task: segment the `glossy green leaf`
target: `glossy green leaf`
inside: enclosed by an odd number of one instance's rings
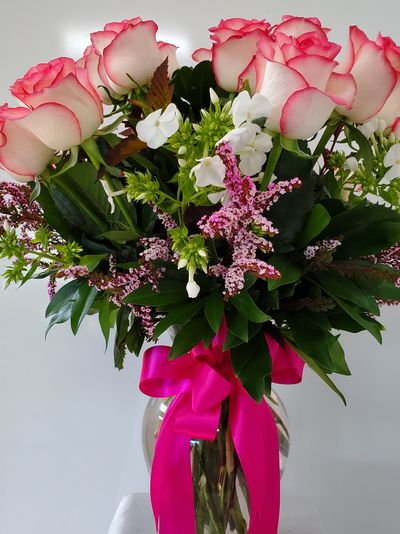
[[[172,326],[185,324],[187,322],[203,308],[204,304],[204,299],[197,298],[187,303],[179,305],[175,310],[169,311],[165,317],[158,323],[155,329],[154,335],[154,339],[158,339],[159,336],[169,328]]]
[[[275,254],[267,261],[272,265],[280,272],[281,278],[277,280],[268,279],[268,289],[271,291],[280,287],[284,285],[290,284],[296,282],[301,278],[302,274],[302,270],[296,265],[289,260],[286,255],[281,255]]]
[[[61,287],[56,293],[50,302],[46,310],[46,317],[53,315],[58,312],[60,308],[65,307],[68,303],[72,303],[76,300],[80,287],[86,282],[82,279],[78,279],[70,282]]]
[[[73,333],[76,334],[83,320],[87,314],[91,307],[98,293],[96,288],[85,284],[79,288],[78,296],[72,307],[71,314],[71,328]]]
[[[354,282],[347,277],[343,276],[336,272],[332,271],[325,271],[317,273],[312,276],[318,281],[320,286],[330,295],[334,294],[339,297],[342,298],[375,315],[380,315],[380,310],[374,298],[370,295],[369,295]]]
[[[330,222],[331,218],[328,212],[324,206],[320,204],[316,204],[312,209],[298,238],[296,243],[299,248],[304,247],[314,239],[319,236],[322,231],[327,227]]]
[[[345,405],[347,405],[346,399],[342,392],[338,388],[318,363],[314,359],[310,357],[298,347],[293,346],[293,350],[298,353],[308,366],[339,396]]]
[[[189,322],[185,324],[177,334],[175,338],[169,355],[169,359],[174,359],[187,353],[195,346],[202,341],[206,339],[208,340],[210,336],[210,331],[212,336],[213,334],[204,316],[192,318]]]
[[[251,296],[246,292],[242,292],[229,299],[233,306],[252,322],[257,323],[264,323],[272,319],[271,317],[262,311],[257,305]]]
[[[248,332],[248,318],[237,310],[233,309],[227,315],[227,321],[228,331],[234,336],[240,339],[244,342],[247,343],[249,339]]]
[[[100,325],[105,341],[107,348],[112,324],[112,317],[111,313],[112,309],[112,305],[107,295],[107,297],[103,299],[100,303],[99,310],[99,317],[98,315]]]
[[[254,400],[261,403],[264,393],[270,393],[272,364],[268,346],[263,332],[259,332],[256,336],[249,341],[249,343],[232,348],[230,352],[233,369],[243,386]]]
[[[224,317],[225,307],[222,295],[219,291],[213,291],[205,301],[205,308],[204,310],[205,316],[210,326],[215,333],[219,331]]]
[[[107,258],[108,258],[108,254],[98,254],[94,255],[86,255],[81,257],[80,261],[80,265],[85,266],[87,267],[90,272],[92,272],[97,268],[101,261]]]

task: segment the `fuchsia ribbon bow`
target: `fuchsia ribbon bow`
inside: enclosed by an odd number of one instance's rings
[[[229,397],[230,402],[229,419],[233,441],[246,478],[250,499],[250,522],[248,534],[277,534],[279,520],[280,498],[280,477],[278,433],[272,412],[265,401],[258,403],[252,399],[235,376],[230,363],[229,352],[221,350],[227,333],[224,325],[206,350],[201,342],[184,356],[172,361],[168,360],[169,346],[156,346],[147,350],[144,355],[140,386],[142,392],[152,397],[175,397],[166,413],[157,439],[151,474],[151,497],[157,532],[161,534],[196,534],[195,514],[190,455],[190,442],[194,439],[214,441],[218,429],[222,401]],[[284,349],[267,333],[266,337],[272,360],[272,380],[277,383],[292,384],[301,382],[304,363],[300,358],[286,343]]]

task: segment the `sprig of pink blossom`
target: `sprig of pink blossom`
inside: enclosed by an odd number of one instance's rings
[[[267,253],[273,252],[273,245],[270,239],[279,233],[272,223],[264,214],[283,194],[290,192],[301,185],[301,181],[297,177],[289,181],[283,181],[271,184],[268,190],[264,192],[259,192],[250,176],[242,176],[239,168],[237,159],[229,143],[222,143],[216,148],[216,153],[222,160],[226,168],[224,183],[227,193],[227,201],[224,206],[210,216],[205,216],[199,221],[198,225],[204,237],[214,239],[224,239],[230,247],[232,260],[231,264],[226,266],[222,264],[210,268],[210,273],[224,277],[225,284],[225,296],[228,298],[240,292],[244,286],[246,273],[252,273],[263,279],[278,279],[280,275],[279,271],[267,262],[257,257],[258,252]]]

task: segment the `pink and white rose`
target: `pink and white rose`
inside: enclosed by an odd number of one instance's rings
[[[398,130],[400,123],[400,48],[390,37],[379,34],[376,41],[378,45],[382,47],[385,51],[385,56],[395,71],[397,79],[396,84],[390,95],[382,108],[379,112],[377,116],[386,123],[387,127],[392,131],[396,133]]]
[[[168,57],[169,63],[169,70],[170,76],[178,67],[176,56],[177,46],[157,40],[156,35],[158,27],[153,20],[144,21],[139,17],[135,18],[106,24],[103,30],[91,34],[92,45],[87,48],[83,58],[77,63],[87,69],[89,78],[101,97],[105,102],[109,101],[107,93],[101,86],[105,87],[112,93],[119,95],[127,94],[130,90],[138,85],[144,86],[149,84],[157,67]]]
[[[21,107],[17,108],[10,108],[6,104],[0,107],[0,167],[17,180],[21,182],[26,182],[32,180],[45,169],[53,154],[54,150],[42,142],[32,131],[30,127],[32,122],[43,120],[48,120],[48,112],[52,113],[55,121],[59,118],[59,108],[55,106],[50,109],[39,109],[33,112],[26,108]]]
[[[234,37],[238,38],[242,44],[246,43],[247,37],[251,44],[253,41],[252,36],[253,32],[257,32],[257,35],[268,34],[271,24],[264,20],[237,18],[230,18],[232,19],[221,20],[218,26],[209,28],[211,40],[218,44],[224,43],[231,38]],[[198,62],[206,60],[212,60],[213,56],[213,49],[201,48],[194,52],[193,59]]]
[[[400,87],[399,81],[400,69],[400,50],[391,39],[380,36],[374,41],[369,39],[365,33],[356,26],[351,26],[349,34],[349,44],[345,55],[336,71],[343,74],[350,74],[354,77],[356,85],[356,93],[353,105],[349,110],[340,105],[337,111],[358,123],[364,123],[373,117],[378,116],[386,121],[388,125],[393,124],[399,111]]]
[[[30,119],[30,130],[46,145],[55,150],[65,150],[80,144],[95,132],[103,122],[103,110],[100,98],[90,82],[86,71],[76,65],[72,59],[61,57],[47,63],[38,65],[30,69],[25,76],[14,83],[11,88],[11,93],[32,111],[41,109],[40,118],[38,113],[29,115]]]
[[[338,64],[335,60],[341,46],[328,40],[329,29],[323,27],[317,18],[283,17],[283,22],[271,28],[268,24],[256,26],[255,21],[248,21],[240,30],[239,34],[223,34],[224,39],[215,40],[211,50],[214,71],[218,84],[227,91],[237,91],[247,79],[254,91],[265,96],[272,105],[272,110],[267,122],[269,128],[291,138],[303,139],[313,135],[322,127],[338,104],[351,108],[355,95],[355,83],[351,74],[341,74],[334,72]],[[193,58],[198,59],[196,52]]]

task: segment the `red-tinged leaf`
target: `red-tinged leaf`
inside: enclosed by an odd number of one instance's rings
[[[171,103],[174,87],[170,84],[170,80],[168,74],[168,58],[166,58],[164,62],[157,68],[152,79],[147,95],[147,103],[153,110],[164,109]]]
[[[117,145],[114,148],[110,149],[106,155],[105,159],[108,165],[115,166],[123,160],[133,154],[140,152],[146,148],[147,148],[147,144],[142,141],[135,136],[131,135],[123,140]]]

